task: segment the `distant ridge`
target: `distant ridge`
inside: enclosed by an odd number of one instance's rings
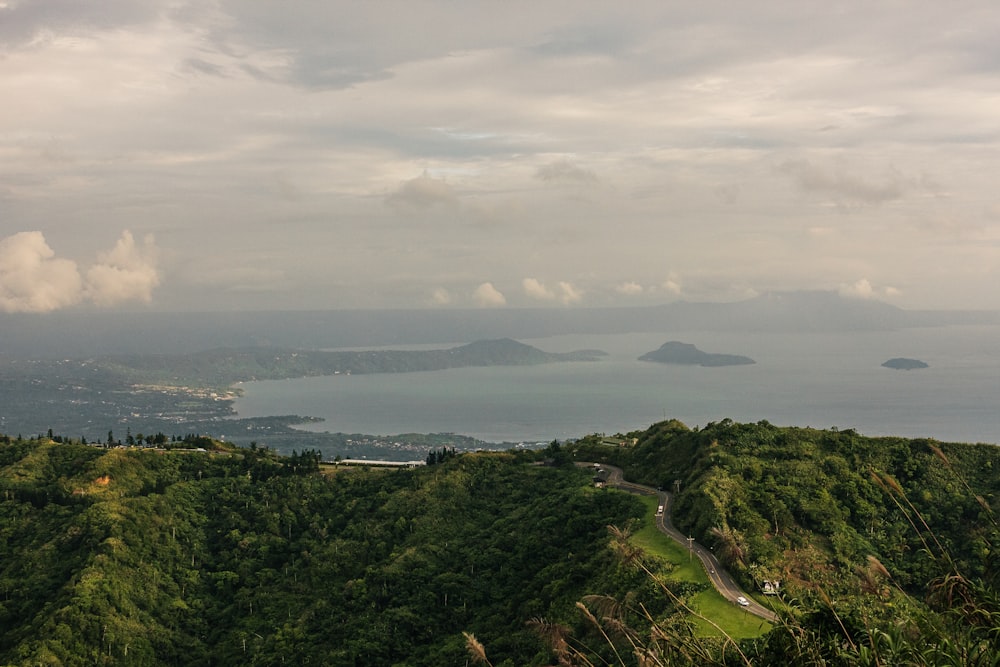
[[[745,301],[729,303],[703,303],[679,302],[664,306],[662,315],[675,327],[682,321],[687,329],[735,331],[788,331],[792,332],[886,330],[911,326],[908,312],[881,301],[846,298],[829,291],[798,291],[794,292],[769,292]]]
[[[830,291],[774,291],[740,302],[714,303],[680,301],[664,305],[639,307],[284,311],[184,313],[143,312],[139,313],[61,312],[42,315],[0,313],[0,356],[27,358],[75,358],[111,354],[190,353],[214,348],[279,347],[320,349],[419,344],[454,344],[472,340],[538,338],[568,334],[615,334],[693,330],[731,332],[838,332],[888,330],[912,327],[957,324],[1000,325],[1000,311],[909,311],[875,300],[847,298]]]
[[[100,358],[86,363],[88,368],[100,367],[113,370],[134,382],[171,384],[184,383],[199,383],[217,387],[243,381],[293,378],[345,374],[400,373],[477,366],[519,366],[571,361],[596,361],[607,354],[597,350],[586,350],[564,353],[550,353],[508,338],[493,340],[485,340],[446,349],[422,350],[377,350],[331,351],[267,347],[245,348],[220,348],[189,354],[159,355],[123,355]]]

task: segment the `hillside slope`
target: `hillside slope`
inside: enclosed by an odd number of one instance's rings
[[[492,654],[513,664],[545,664],[552,656],[541,639],[524,624],[534,616],[575,624],[575,602],[591,592],[625,594],[636,583],[636,575],[618,567],[608,544],[607,524],[624,524],[641,510],[635,500],[623,494],[595,493],[585,472],[531,466],[507,454],[467,455],[421,469],[390,471],[351,469],[320,475],[312,453],[283,458],[258,448],[217,453],[111,449],[36,441],[14,441],[0,446],[0,664],[243,665],[247,664],[400,665],[462,664],[466,659],[464,631],[472,632],[490,645]]]

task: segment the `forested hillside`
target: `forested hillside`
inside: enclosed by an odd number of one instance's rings
[[[46,438],[0,440],[0,664],[216,665],[241,664],[388,665],[634,665],[716,664],[721,665],[997,665],[1000,612],[996,560],[1000,451],[996,447],[862,436],[856,433],[724,422],[695,430],[673,420],[613,439],[595,436],[533,452],[433,453],[425,468],[386,470],[321,465],[314,451],[282,457],[262,448],[238,449],[214,442],[210,451],[100,448]],[[629,531],[652,518],[635,496],[593,486],[590,472],[573,463],[597,460],[624,466],[626,478],[675,492],[671,518],[682,530],[713,549],[749,593],[778,612],[781,620],[764,636],[734,641],[693,601],[703,586],[674,579],[672,565],[636,548]],[[764,581],[780,584],[781,596],[760,595]]]
[[[1000,539],[1000,449],[992,445],[972,445],[890,437],[870,438],[851,431],[777,427],[767,423],[741,424],[725,420],[693,431],[675,419],[621,439],[636,446],[608,448],[601,438],[589,437],[573,446],[576,457],[605,458],[624,467],[626,477],[675,492],[671,516],[680,530],[711,548],[748,591],[762,591],[765,582],[779,582],[789,624],[773,631],[766,654],[778,661],[773,644],[781,646],[779,653],[832,664],[996,664],[1000,651],[1000,579],[996,548]]]
[[[993,519],[1000,496],[1000,448],[990,445],[955,444],[899,438],[868,438],[851,431],[833,431],[802,428],[780,428],[767,423],[739,424],[727,420],[692,432],[676,421],[660,424],[641,434],[636,447],[622,452],[627,477],[679,491],[674,504],[674,521],[686,532],[723,550],[736,570],[745,573],[746,584],[774,579],[814,581],[827,565],[837,568],[850,567],[874,553],[891,569],[896,583],[911,591],[936,574],[940,559],[949,559],[963,574],[982,575],[984,558],[997,527]],[[793,556],[817,560],[799,563]]]
[[[585,472],[531,465],[506,454],[467,455],[415,470],[338,469],[322,475],[311,453],[282,458],[259,448],[217,453],[106,449],[47,441],[0,443],[0,664],[178,664],[450,665],[466,662],[465,631],[489,645],[497,664],[546,664],[551,653],[525,622],[534,617],[577,623],[576,601],[593,592],[622,595],[637,584],[637,574],[619,566],[608,546],[607,524],[625,525],[641,509],[625,494],[596,492]]]

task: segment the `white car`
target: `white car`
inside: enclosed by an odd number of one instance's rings
[[[745,597],[741,596],[739,596],[736,601],[739,605],[744,606],[744,607],[749,606],[749,602]]]

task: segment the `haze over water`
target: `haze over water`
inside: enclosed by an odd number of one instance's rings
[[[405,433],[453,432],[492,442],[543,442],[600,432],[610,434],[640,429],[665,418],[676,418],[693,427],[728,418],[739,421],[767,420],[777,425],[852,428],[866,435],[894,435],[966,442],[1000,443],[1000,328],[993,326],[953,326],[866,333],[810,334],[729,334],[713,332],[676,332],[668,334],[570,335],[522,341],[553,353],[593,347],[610,353],[603,361],[520,367],[465,368],[422,373],[339,376],[247,383],[235,408],[241,417],[293,414],[324,418],[324,422],[302,425],[305,430],[386,435]],[[669,340],[679,340],[697,345],[702,351],[750,355],[756,365],[708,368],[638,362],[637,357]],[[880,366],[891,357],[919,358],[931,366],[925,370],[895,371]]]

